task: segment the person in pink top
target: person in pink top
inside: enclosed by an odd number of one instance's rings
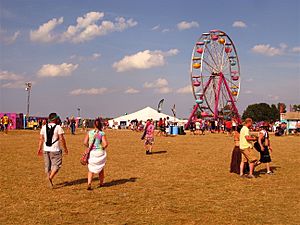
[[[154,142],[154,128],[155,128],[152,120],[153,119],[149,120],[148,119],[145,129],[145,138],[144,147],[146,151],[147,156],[148,154],[152,154],[152,150]]]

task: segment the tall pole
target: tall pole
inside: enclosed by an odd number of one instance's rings
[[[78,112],[78,117],[80,117],[80,108],[79,107],[77,108]]]
[[[28,119],[30,111],[30,95],[32,84],[33,83],[28,82],[26,83],[25,84],[26,88],[25,89],[27,92],[27,107],[26,118]]]

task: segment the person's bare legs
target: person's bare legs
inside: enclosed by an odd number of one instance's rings
[[[53,179],[57,173],[58,173],[59,169],[53,169],[47,173],[47,179],[49,180],[51,188],[52,186],[53,188]]]
[[[244,168],[244,164],[246,164],[242,161],[241,160],[240,167],[240,176],[243,176],[244,172],[243,174]]]
[[[146,154],[147,154],[149,150],[148,149],[147,145],[145,144],[144,143],[144,148],[146,152]]]
[[[88,188],[86,189],[91,190],[91,186],[93,175],[93,173],[89,171],[88,172]]]
[[[250,162],[252,163],[249,163],[249,171],[250,169],[249,174],[250,177],[253,176],[254,168],[254,162]]]
[[[50,171],[49,176],[49,178],[51,181],[58,172],[58,169],[54,169]]]
[[[266,163],[267,173],[271,173],[272,172],[270,168],[270,164],[268,163]]]
[[[100,187],[103,186],[104,180],[104,170],[103,168],[99,174],[99,185]]]
[[[152,153],[153,144],[150,144],[149,147],[149,152]]]

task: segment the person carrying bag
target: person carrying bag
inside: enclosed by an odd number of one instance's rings
[[[93,148],[93,146],[95,142],[95,138],[94,138],[92,143],[85,151],[82,155],[82,157],[80,159],[80,163],[85,166],[86,165],[88,164],[88,160],[90,155],[90,152]]]

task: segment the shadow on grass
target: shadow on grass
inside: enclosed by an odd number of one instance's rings
[[[136,182],[137,178],[135,177],[134,177],[127,179],[123,179],[113,180],[109,182],[105,182],[102,186],[103,187],[109,187],[117,185],[121,185],[129,182]]]
[[[265,168],[264,164],[261,164],[262,167],[264,167],[260,169],[255,171],[254,174],[259,177],[261,174],[265,174],[267,173],[267,169]],[[270,166],[270,168],[273,173],[279,168],[280,168],[282,167],[274,166]]]
[[[122,179],[114,180],[107,182],[104,183],[102,187],[109,187],[117,185],[121,185],[130,182],[134,182],[138,179],[135,177],[131,177],[133,178],[126,179]],[[85,183],[87,183],[87,178],[81,178],[83,179],[79,179],[72,181],[68,181],[60,183],[56,185],[56,188],[60,188],[70,186],[79,185]],[[98,181],[98,178],[94,176],[93,181]]]
[[[152,151],[152,154],[163,154],[168,152],[164,150],[162,151]]]

